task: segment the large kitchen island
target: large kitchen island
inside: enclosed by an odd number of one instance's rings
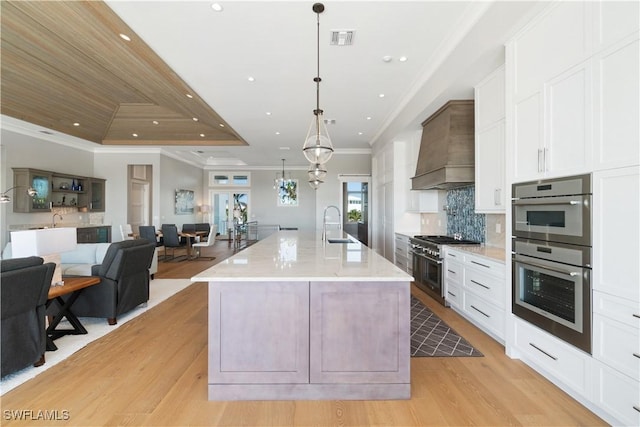
[[[193,281],[209,282],[208,383],[208,400],[408,399],[410,395],[410,276],[353,238],[351,243],[331,243],[322,240],[319,234],[293,231],[280,231],[193,277]],[[350,238],[346,234],[335,237]]]

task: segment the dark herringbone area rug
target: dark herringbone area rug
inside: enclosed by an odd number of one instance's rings
[[[416,298],[411,296],[411,357],[453,357],[469,356],[473,357],[484,356],[482,354],[438,317]]]

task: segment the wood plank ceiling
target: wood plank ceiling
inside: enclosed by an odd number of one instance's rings
[[[103,2],[91,1],[3,1],[1,3],[1,112],[6,115],[104,145],[248,145],[239,135],[177,75]],[[131,41],[124,41],[119,34],[129,35]]]

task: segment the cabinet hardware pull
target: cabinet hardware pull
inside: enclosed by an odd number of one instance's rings
[[[534,344],[533,343],[529,343],[529,345],[547,356],[555,361],[559,360],[557,359],[558,358],[548,353],[540,348]]]
[[[457,256],[455,254],[451,253],[448,254],[448,255],[455,258]]]
[[[491,288],[487,286],[474,280],[470,280],[471,282],[484,288],[489,290]]]
[[[487,268],[492,268],[489,266],[472,260],[471,263]]]
[[[512,205],[521,206],[537,206],[542,205],[546,206],[559,205],[565,205],[576,206],[581,204],[581,201],[577,200],[561,201],[553,202],[545,200],[541,201],[527,200],[517,200],[512,202]],[[529,225],[528,221],[525,225]]]
[[[540,264],[528,262],[525,262],[520,260],[516,260],[516,263],[545,269],[559,273],[567,275],[573,277],[577,276],[580,273],[568,271],[562,269],[554,268],[549,266],[545,266]]]
[[[447,269],[447,271],[453,274],[458,274],[456,272],[449,269]]]
[[[640,354],[634,352],[633,355],[634,356],[637,358],[640,358]]]
[[[639,407],[635,405],[633,405],[633,409],[637,410],[636,411],[640,412],[640,407]]]
[[[469,306],[483,315],[488,318],[490,318],[490,316],[485,313],[474,306],[472,305]]]
[[[456,294],[453,293],[449,291],[447,291],[448,294],[454,296],[452,297],[456,297]]]
[[[635,314],[634,312],[633,317],[640,318],[640,314]]]
[[[541,160],[542,158],[542,150],[540,149],[538,149],[538,172],[542,172]]]
[[[543,172],[549,171],[548,170],[548,164],[547,157],[548,159],[549,150],[548,148],[544,148],[543,151]]]

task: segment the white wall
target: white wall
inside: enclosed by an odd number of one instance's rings
[[[328,172],[323,184],[316,190],[316,197],[315,226],[316,230],[321,230],[323,222],[323,212],[326,206],[333,205],[338,206],[341,210],[341,215],[345,216],[342,211],[341,188],[342,184],[337,175],[344,174],[358,174],[371,175],[371,154],[343,154],[335,153],[326,165]],[[373,196],[369,194],[370,204]]]
[[[47,140],[14,132],[3,128],[0,132],[2,148],[2,187],[0,191],[4,191],[13,186],[13,167],[25,167],[84,176],[93,176],[102,177],[94,173],[94,156],[92,152],[61,145]],[[20,224],[50,224],[52,220],[52,213],[13,213],[13,203],[0,204],[1,250],[9,239],[8,226]],[[73,214],[65,214],[62,223],[76,223],[81,222],[81,216],[86,214],[75,213]],[[8,194],[14,198],[13,191]]]
[[[250,209],[250,221],[256,221],[260,224],[274,224],[283,227],[296,227],[301,230],[315,230],[315,221],[316,203],[315,192],[308,184],[308,175],[306,170],[289,170],[285,169],[286,174],[298,180],[298,206],[278,206],[277,199],[277,190],[273,189],[274,180],[276,176],[276,171],[267,171],[263,170],[251,172]]]

